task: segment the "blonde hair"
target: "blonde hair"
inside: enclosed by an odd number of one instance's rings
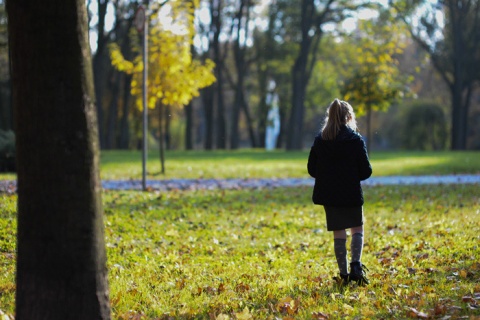
[[[340,131],[343,124],[351,128],[352,130],[357,131],[357,125],[354,112],[352,106],[348,102],[335,99],[330,105],[327,110],[327,114],[321,133],[322,139],[327,140],[334,140]]]

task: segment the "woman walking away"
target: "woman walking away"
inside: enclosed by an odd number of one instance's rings
[[[323,205],[326,214],[327,230],[333,232],[335,254],[340,273],[340,278],[334,278],[342,284],[354,281],[361,285],[368,284],[365,272],[366,268],[361,262],[363,246],[363,206],[364,200],[360,181],[365,180],[371,176],[372,171],[364,141],[357,131],[357,125],[353,109],[349,103],[336,99],[329,106],[326,119],[322,129],[315,139],[310,151],[307,168],[310,175],[315,178],[312,200],[316,205]],[[350,272],[348,272],[346,241],[347,236],[346,229],[351,229],[351,255]]]

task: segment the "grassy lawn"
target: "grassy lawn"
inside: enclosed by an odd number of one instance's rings
[[[190,152],[180,151],[166,152],[166,174],[161,176],[158,153],[149,154],[148,167],[149,178],[155,179],[172,178],[272,178],[307,177],[306,166],[309,151],[297,152],[288,152],[282,151],[268,152],[261,150],[241,150],[237,151],[215,151],[211,152],[199,151]],[[448,174],[457,173],[480,173],[480,152],[377,152],[370,155],[375,176],[398,175]],[[102,153],[102,166],[101,175],[103,179],[141,179],[141,156],[140,152],[124,151],[110,151]]]
[[[287,188],[255,190],[144,192],[104,192],[104,203],[111,303],[114,319],[278,319],[343,319],[366,318],[401,319],[412,318],[477,319],[480,315],[480,195],[478,185],[440,185],[436,186],[365,187],[366,236],[363,261],[369,268],[370,285],[361,288],[353,284],[341,290],[331,278],[337,273],[331,233],[326,231],[324,214],[321,208],[310,204],[310,188]],[[0,310],[13,315],[16,219],[15,214],[16,195],[2,195],[0,219]],[[305,154],[284,154],[277,162],[304,163]],[[256,163],[254,152],[244,153],[244,162]],[[442,169],[448,161],[454,162],[454,156],[439,156]],[[375,159],[378,166],[389,159],[389,153]],[[425,162],[425,169],[434,162],[430,155]],[[387,174],[394,167],[385,166],[382,170]],[[196,161],[184,159],[190,166]]]
[[[263,150],[241,150],[235,151],[214,151],[210,152],[202,151],[170,151],[166,153],[166,175],[160,174],[160,165],[158,152],[150,152],[147,163],[148,179],[157,179],[188,178],[194,179],[205,178],[296,178],[307,177],[306,166],[309,151],[297,152],[289,152],[281,151],[267,152]],[[443,174],[480,173],[480,152],[446,152],[375,152],[370,156],[375,176],[408,175],[432,175]],[[142,170],[141,161],[141,153],[137,151],[102,151],[101,156],[101,179],[141,179]],[[0,180],[15,180],[15,174],[0,174]]]

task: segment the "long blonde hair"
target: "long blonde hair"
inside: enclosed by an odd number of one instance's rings
[[[327,110],[327,114],[321,133],[322,139],[327,140],[334,140],[338,134],[340,130],[342,125],[346,125],[352,129],[352,130],[357,131],[357,125],[354,112],[352,106],[348,102],[335,99],[330,105]]]

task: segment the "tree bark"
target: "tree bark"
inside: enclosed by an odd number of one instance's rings
[[[99,128],[98,128],[100,143],[100,148],[104,148],[105,143],[103,97],[105,90],[106,83],[105,74],[106,65],[108,62],[105,51],[108,39],[105,33],[105,25],[107,9],[109,0],[98,0],[97,3],[98,8],[97,41],[97,49],[93,58],[93,64],[94,78],[96,102],[98,123]]]
[[[193,106],[192,102],[190,102],[184,107],[185,113],[186,123],[185,144],[185,149],[188,150],[193,150],[193,133],[194,125],[193,110]]]
[[[164,105],[161,103],[158,104],[159,126],[159,155],[161,174],[165,174],[165,157],[164,153],[165,147],[165,142],[163,118],[164,112]]]
[[[252,4],[249,0],[241,0],[240,5],[235,18],[232,23],[235,24],[236,32],[234,47],[234,59],[237,76],[237,81],[234,86],[235,92],[235,97],[232,109],[231,119],[230,144],[230,149],[237,149],[239,146],[239,130],[240,112],[243,107],[248,122],[249,114],[248,107],[245,101],[245,77],[247,72],[248,66],[246,59],[246,47],[245,39],[242,40],[241,34],[242,30],[246,36],[248,32],[250,17],[250,12]],[[253,130],[251,123],[246,123],[250,131]],[[251,138],[253,133],[249,132],[251,140],[255,141],[255,138]]]
[[[113,70],[114,75],[112,81],[111,88],[112,88],[110,104],[107,122],[105,144],[105,149],[112,149],[116,148],[116,138],[118,118],[118,108],[120,89],[120,83],[122,76],[118,71]]]
[[[104,239],[98,165],[98,136],[95,109],[85,0],[71,1],[54,0],[46,2],[31,0],[11,0],[6,3],[9,19],[9,42],[12,51],[13,93],[17,131],[18,230],[17,241],[16,304],[16,319],[110,319]]]
[[[296,59],[292,71],[292,106],[290,115],[287,139],[287,150],[301,150],[303,147],[303,135],[304,105],[304,99],[308,82],[307,71],[308,57],[312,41],[312,37],[310,34],[313,22],[313,17],[315,10],[316,10],[312,0],[302,0],[301,17],[301,38],[299,54]]]
[[[217,115],[217,126],[216,145],[217,149],[226,149],[226,121],[225,116],[224,95],[223,97],[224,89],[223,77],[224,59],[221,50],[221,45],[219,39],[222,26],[222,1],[218,0],[219,1],[211,1],[211,14],[213,34],[212,48],[213,52],[213,59],[215,63],[215,75],[217,80],[215,84],[215,92]]]
[[[130,87],[132,75],[124,75],[124,83],[122,104],[122,115],[120,125],[120,131],[118,145],[120,149],[128,149],[130,140],[130,130],[128,118],[129,118],[130,104],[130,96],[131,98]]]
[[[214,119],[214,96],[213,87],[211,86],[202,90],[201,96],[204,109],[205,120],[204,123],[205,127],[205,131],[204,146],[205,150],[213,150],[213,137],[214,129],[213,131]]]

